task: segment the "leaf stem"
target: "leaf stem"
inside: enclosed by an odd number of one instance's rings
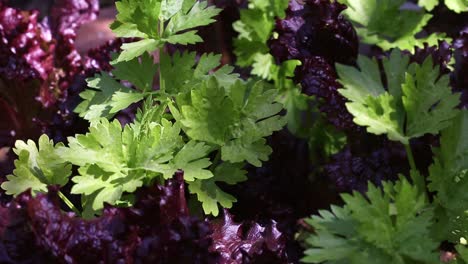
[[[77,216],[81,215],[79,211],[69,199],[60,191],[58,191],[58,195],[61,199],[71,210],[77,214]]]
[[[161,58],[163,54],[164,50],[164,46],[163,44],[161,48],[159,48],[159,90],[163,92],[165,92],[165,82],[163,74],[162,76],[161,65]],[[162,38],[164,34],[164,21],[161,19],[159,22],[159,37]]]
[[[221,159],[221,150],[218,150],[218,151],[214,159],[212,164],[209,169],[211,170],[209,171],[213,171],[220,161]]]
[[[416,185],[421,192],[421,193],[425,193],[426,186],[425,185],[425,181],[421,174],[419,172],[416,166],[410,144],[408,143],[409,144],[405,144],[405,148],[410,166],[411,170],[410,175],[410,177],[415,185]]]
[[[415,163],[413,154],[411,148],[411,147],[409,143],[404,145],[406,150],[407,156],[411,170],[413,170],[417,171],[417,168]]]

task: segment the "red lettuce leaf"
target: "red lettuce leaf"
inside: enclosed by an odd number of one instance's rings
[[[27,192],[19,196],[5,208],[0,208],[1,221],[0,226],[0,249],[5,248],[5,255],[11,258],[16,258],[28,257],[32,254],[41,253],[37,258],[44,256],[40,263],[47,263],[46,260],[52,256],[56,262],[67,263],[203,263],[218,263],[218,253],[209,251],[212,242],[211,237],[211,229],[208,222],[189,216],[184,191],[184,183],[182,174],[178,174],[173,180],[169,180],[164,186],[157,185],[139,191],[136,204],[130,208],[117,208],[108,206],[100,217],[90,220],[86,220],[75,217],[73,213],[64,213],[60,210],[60,206],[57,194],[57,188],[53,187],[49,188],[48,194],[41,194],[34,198]],[[21,251],[27,247],[29,252]]]

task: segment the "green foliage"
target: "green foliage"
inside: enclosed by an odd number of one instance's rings
[[[180,126],[163,119],[160,123],[154,122],[149,123],[146,130],[140,127],[127,125],[123,129],[117,120],[110,122],[102,118],[98,123],[90,127],[89,133],[68,138],[68,147],[60,147],[59,152],[62,158],[80,167],[79,176],[75,176],[72,180],[75,184],[71,193],[94,197],[86,201],[91,204],[94,211],[102,210],[104,202],[114,204],[118,202],[124,192],[131,193],[148,181],[161,174],[165,179],[172,177],[177,170],[184,170],[186,181],[192,181],[196,179],[207,179],[214,176],[207,168],[212,164],[206,157],[211,149],[203,143],[189,142],[185,145],[182,139]]]
[[[413,52],[415,47],[423,47],[423,43],[428,43],[430,46],[437,45],[438,40],[442,40],[447,39],[444,34],[434,33],[428,36],[421,38],[414,37],[419,33],[432,17],[432,15],[414,9],[402,10],[401,6],[407,1],[403,0],[339,0],[349,7],[343,12],[347,18],[352,21],[356,28],[358,34],[364,43],[377,45],[385,50],[396,48]],[[427,7],[434,4],[430,1],[426,1]]]
[[[75,112],[79,113],[81,117],[93,123],[97,122],[101,117],[112,118],[117,112],[126,108],[133,103],[143,100],[147,95],[151,94],[153,87],[153,78],[159,67],[153,63],[152,57],[145,53],[141,58],[135,58],[129,61],[115,62],[111,65],[115,68],[112,72],[113,77],[107,73],[96,74],[93,78],[87,78],[88,89],[79,94],[83,101],[76,107]],[[127,87],[121,84],[118,80],[123,81],[129,81],[135,86],[136,90]]]
[[[175,118],[182,123],[187,134],[191,139],[210,143],[221,147],[222,160],[234,163],[246,161],[256,166],[261,166],[261,161],[267,160],[272,148],[266,145],[265,137],[270,135],[275,131],[280,130],[285,124],[285,119],[277,115],[282,110],[282,105],[274,102],[277,94],[275,89],[270,89],[264,82],[250,82],[247,86],[239,81],[232,86],[225,88],[218,83],[215,78],[210,78],[191,91],[189,98],[176,100],[181,113],[175,114]]]
[[[428,133],[435,134],[448,126],[450,122],[459,112],[456,107],[459,103],[459,94],[452,94],[448,75],[444,75],[439,78],[439,67],[434,67],[431,58],[426,59],[422,65],[410,64],[408,57],[403,56],[399,51],[394,50],[388,59],[384,59],[383,64],[388,81],[388,90],[386,90],[380,76],[378,63],[365,57],[361,56],[358,60],[359,69],[349,66],[337,64],[337,69],[340,83],[345,87],[338,91],[351,102],[346,103],[347,110],[354,116],[354,122],[359,125],[367,127],[368,132],[379,135],[386,134],[391,139],[407,144],[411,138],[416,138]]]
[[[154,64],[152,57],[146,53],[139,58],[135,58],[129,61],[115,62],[112,63],[113,67],[112,76],[104,72],[97,74],[92,78],[87,79],[89,88],[79,95],[84,99],[75,110],[79,115],[93,124],[98,121],[103,117],[109,119],[113,117],[117,112],[126,108],[132,104],[141,101],[146,98],[154,97],[159,101],[165,101],[166,99],[179,94],[189,92],[192,87],[213,75],[223,86],[229,86],[238,80],[238,74],[232,74],[233,67],[227,65],[220,67],[220,62],[221,56],[212,54],[203,54],[196,63],[196,56],[195,52],[188,52],[180,53],[176,52],[172,57],[166,54],[162,54],[160,64]],[[164,80],[168,84],[165,90],[153,91],[153,79],[159,67]],[[120,83],[120,81],[127,81],[134,85],[135,89],[128,88]],[[221,67],[213,73],[212,70]]]
[[[160,59],[161,71],[161,75],[164,76],[164,80],[167,84],[164,91],[169,95],[175,96],[181,93],[185,93],[190,92],[191,88],[195,86],[199,83],[214,76],[222,86],[230,86],[239,79],[239,75],[233,73],[233,67],[228,65],[220,65],[221,55],[209,54],[204,54],[196,61],[196,52],[186,52],[182,53],[176,52],[171,56],[165,54],[161,55]],[[220,68],[215,71],[212,70],[218,68]]]
[[[272,81],[279,91],[277,101],[283,104],[286,110],[286,118],[289,130],[297,135],[302,126],[302,113],[307,109],[309,97],[301,93],[300,88],[292,80],[295,68],[302,63],[297,60],[284,61],[281,65],[277,65],[274,58],[269,52],[267,41],[272,37],[276,19],[285,17],[285,10],[287,9],[289,1],[285,0],[265,1],[267,0],[250,0],[248,9],[241,10],[240,19],[233,24],[234,29],[240,34],[234,41],[234,52],[236,56],[236,64],[242,67],[252,67],[251,74],[259,77],[265,80]]]
[[[60,143],[54,146],[53,142],[49,139],[47,135],[43,135],[39,138],[38,147],[31,139],[26,142],[19,140],[15,143],[14,153],[19,156],[15,163],[16,168],[13,172],[13,175],[8,175],[7,180],[0,186],[10,195],[17,195],[29,189],[35,194],[39,192],[47,192],[47,185],[57,185],[64,186],[68,181],[71,171],[71,165],[57,153],[57,149],[64,145]]]
[[[433,222],[433,209],[427,204],[425,196],[418,191],[417,187],[413,186],[405,178],[395,183],[383,183],[383,191],[370,183],[365,197],[359,193],[341,195],[346,205],[342,207],[331,206],[331,211],[319,211],[320,216],[313,216],[305,221],[314,228],[314,233],[306,239],[306,243],[309,247],[303,260],[307,263],[349,263],[353,264],[380,263],[439,263],[437,250],[438,244],[430,235],[430,228]]]
[[[246,67],[253,66],[253,74],[261,76],[266,73],[270,72],[270,67],[274,65],[273,58],[268,54],[269,50],[267,43],[272,34],[274,27],[276,18],[285,18],[285,11],[288,6],[289,0],[276,0],[272,1],[262,0],[250,0],[248,9],[241,10],[240,15],[240,19],[233,24],[233,27],[239,34],[238,38],[234,40],[234,52],[237,58],[237,64],[242,67]]]
[[[466,176],[468,173],[468,139],[466,136],[468,133],[468,110],[463,110],[458,117],[454,120],[452,125],[444,130],[440,139],[440,147],[434,150],[435,157],[434,164],[429,168],[430,174],[429,178],[430,182],[429,187],[430,191],[436,192],[436,201],[438,205],[442,207],[440,212],[441,228],[447,231],[442,233],[449,234],[449,237],[444,237],[441,239],[449,239],[454,242],[458,241],[461,237],[468,237],[468,217],[467,213],[468,207],[468,196],[466,190],[468,187],[468,179]]]
[[[142,38],[136,42],[126,43],[122,45],[122,52],[116,60],[119,62],[131,60],[147,52],[151,52],[163,47],[165,43],[178,44],[194,44],[202,41],[201,37],[197,35],[197,31],[194,28],[211,24],[216,20],[212,19],[219,14],[220,10],[212,6],[208,6],[207,1],[179,0],[123,0],[115,3],[118,13],[115,22],[110,26],[117,37],[132,38]]]
[[[55,148],[46,136],[40,138],[39,151],[31,140],[26,144],[20,140],[15,151],[19,155],[14,172],[2,186],[8,193],[16,195],[31,187],[34,193],[47,191],[47,185],[56,184],[63,186],[68,182],[72,165],[76,166],[78,174],[72,177],[73,186],[70,193],[81,195],[83,216],[89,218],[99,214],[106,203],[119,206],[131,206],[133,201],[132,193],[139,187],[168,179],[181,169],[191,192],[197,196],[206,214],[218,215],[218,205],[229,208],[237,199],[219,188],[218,183],[235,184],[247,179],[243,168],[248,162],[256,166],[267,160],[272,150],[266,143],[266,137],[285,126],[286,119],[278,115],[284,106],[276,102],[279,92],[265,83],[251,80],[243,81],[233,71],[233,67],[220,64],[221,55],[205,54],[199,56],[194,52],[166,54],[163,48],[166,43],[179,44],[189,44],[201,41],[194,28],[210,24],[221,10],[208,5],[206,1],[184,0],[123,0],[116,3],[118,13],[116,21],[111,26],[118,37],[139,38],[139,41],[123,44],[121,53],[111,63],[114,69],[109,73],[102,72],[87,80],[89,88],[80,94],[83,100],[74,111],[91,123],[88,133],[68,138],[68,145],[59,144]],[[297,63],[289,61],[283,65],[271,67],[274,71],[264,72],[271,78],[281,80],[284,88],[292,86],[291,76]],[[111,121],[117,113],[135,103],[142,103],[133,122],[123,127],[117,120]],[[289,103],[290,108],[304,104],[295,93]],[[275,2],[270,11],[277,14],[285,11]],[[264,11],[271,6],[264,1],[255,1]],[[150,53],[159,49],[159,61],[157,65]],[[78,211],[62,193],[61,197],[74,211]],[[152,82],[159,72],[159,87]]]
[[[444,4],[450,9],[457,13],[464,12],[468,11],[468,1],[466,0],[444,0]],[[418,5],[419,5],[425,8],[426,10],[431,11],[439,4],[440,0],[418,0]]]
[[[243,181],[247,180],[246,171],[242,170],[243,164],[234,164],[225,162],[217,166],[214,172],[214,177],[207,180],[196,180],[188,184],[190,192],[196,194],[198,199],[202,204],[203,209],[206,214],[211,214],[217,217],[219,213],[218,204],[225,208],[231,208],[233,203],[237,201],[235,197],[225,192],[215,184],[218,182],[223,182],[230,185],[233,185]]]

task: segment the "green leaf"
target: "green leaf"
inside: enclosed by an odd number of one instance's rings
[[[289,89],[280,94],[279,102],[281,102],[286,110],[286,114],[285,119],[286,117],[287,124],[289,131],[294,133],[298,133],[301,127],[303,127],[302,112],[307,110],[309,97],[301,92],[298,86],[297,88],[293,89]]]
[[[468,0],[445,0],[445,5],[450,9],[457,13],[466,12],[468,11]]]
[[[388,85],[388,92],[384,87],[377,62],[360,56],[357,63],[360,70],[353,67],[344,65],[336,65],[340,83],[345,88],[337,90],[350,101],[346,105],[347,109],[354,117],[354,122],[359,125],[367,127],[368,132],[379,135],[385,134],[392,140],[399,141],[404,144],[408,144],[409,139],[419,137],[425,134],[436,134],[449,125],[458,112],[455,107],[459,104],[459,94],[452,94],[447,75],[443,75],[439,78],[440,73],[438,67],[434,67],[430,56],[421,66],[414,63],[408,66],[409,58],[394,50],[388,59],[383,59],[383,65]]]
[[[147,37],[157,38],[158,34],[157,30],[158,26],[159,15],[161,10],[161,0],[142,0],[138,1],[132,0],[124,0],[116,2],[116,6],[118,13],[116,17],[116,21],[111,25],[111,29],[120,36],[125,37],[142,37],[141,32]]]
[[[270,80],[273,78],[273,74],[278,70],[273,57],[271,54],[265,54],[257,53],[254,57],[254,61],[252,65],[252,69],[251,74],[261,77],[261,78],[266,80]]]
[[[68,179],[71,174],[71,165],[58,154],[56,150],[63,145],[60,143],[54,146],[53,141],[49,139],[47,135],[43,135],[39,138],[38,147],[31,139],[26,142],[20,140],[16,141],[13,151],[19,156],[15,163],[15,168],[12,175],[7,175],[7,181],[3,182],[1,186],[9,195],[18,195],[30,188],[34,195],[40,192],[47,192],[47,185],[58,185],[63,186],[68,183]]]
[[[80,97],[84,99],[76,108],[75,111],[82,117],[92,123],[97,122],[100,118],[104,117],[109,119],[113,117],[115,113],[112,110],[115,99],[113,103],[113,95],[117,92],[128,93],[132,93],[132,90],[122,85],[116,81],[107,73],[102,73],[100,74],[96,74],[93,78],[89,78],[86,80],[89,88],[81,93],[80,92]]]
[[[197,143],[194,141],[190,141],[178,152],[169,164],[165,165],[156,165],[156,167],[148,166],[146,168],[152,171],[158,172],[162,173],[165,179],[170,179],[179,169],[184,171],[184,179],[187,181],[194,181],[196,179],[208,179],[213,177],[213,173],[207,169],[211,164],[210,160],[206,157],[211,151],[211,147],[201,142]]]
[[[428,11],[432,11],[436,5],[437,6],[439,4],[439,0],[418,0],[418,5],[423,7]]]
[[[271,79],[270,73],[273,72],[268,68],[275,66],[267,45],[267,41],[272,37],[272,33],[276,22],[276,18],[284,18],[289,1],[285,0],[276,0],[272,1],[260,0],[253,0],[249,2],[249,7],[240,11],[240,20],[233,23],[234,30],[238,32],[238,36],[234,41],[234,53],[236,56],[236,64],[242,67],[248,67],[253,65],[252,73],[266,79]]]
[[[189,11],[187,6],[185,12],[179,12],[171,18],[166,28],[164,37],[168,37],[182,31],[202,26],[205,26],[215,22],[214,17],[219,14],[221,10],[213,6],[208,6],[207,1],[196,1]]]
[[[162,0],[161,5],[161,9],[160,13],[159,18],[164,21],[167,21],[176,14],[180,11],[182,10],[182,6],[184,2],[184,0]]]
[[[402,84],[403,96],[402,101],[407,114],[406,125],[406,135],[411,138],[415,138],[429,133],[436,134],[443,129],[450,125],[451,121],[459,112],[456,108],[460,101],[460,94],[452,94],[452,90],[449,83],[449,75],[444,75],[438,78],[439,72],[438,67],[433,68],[431,59],[427,59],[422,65],[415,65],[414,69],[414,73],[410,74],[407,73],[405,83]]]
[[[402,142],[402,143],[407,144],[408,140],[402,130],[402,125],[399,121],[399,113],[397,109],[397,101],[391,94],[385,93],[377,97],[367,96],[363,102],[354,102],[346,103],[346,106],[349,112],[355,117],[353,120],[358,125],[367,127],[367,132],[378,135],[386,134],[389,139]]]
[[[118,111],[123,110],[127,108],[132,104],[140,101],[144,99],[144,95],[141,93],[136,92],[131,90],[132,91],[126,92],[121,92],[119,91],[114,93],[111,100],[110,106],[112,107],[110,111],[111,114],[117,113]]]
[[[166,92],[172,95],[176,95],[180,93],[186,93],[190,92],[191,88],[197,85],[204,80],[214,77],[223,85],[228,86],[232,85],[238,78],[238,74],[232,74],[233,68],[228,66],[224,66],[215,71],[213,70],[220,66],[221,55],[209,54],[203,54],[198,61],[198,64],[196,61],[196,52],[184,52],[182,53],[176,52],[171,56],[163,53],[160,58],[161,68],[161,73],[164,77],[166,84]]]
[[[441,34],[433,34],[425,38],[417,38],[415,37],[433,16],[422,11],[411,9],[402,9],[402,5],[406,2],[403,0],[370,0],[366,1],[360,0],[342,0],[348,7],[344,12],[345,16],[353,22],[362,41],[368,44],[375,44],[386,50],[393,48],[397,48],[414,52],[414,47],[423,47],[423,43],[427,41],[430,45],[437,44],[437,40],[446,40],[445,35]],[[426,6],[431,6],[435,3],[426,1],[422,4]]]
[[[281,104],[275,103],[277,94],[275,90],[267,88],[265,82],[251,83],[247,86],[240,82],[235,83],[232,87],[226,88],[221,87],[215,79],[211,78],[192,90],[188,101],[178,101],[180,113],[179,119],[182,124],[187,135],[192,139],[206,142],[220,146],[222,150],[222,159],[233,163],[245,160],[257,166],[261,166],[261,160],[265,161],[272,150],[265,143],[264,137],[271,135],[275,131],[280,130],[285,124],[285,119],[276,115],[282,110]]]
[[[141,91],[151,91],[153,88],[153,79],[158,70],[158,65],[154,64],[153,59],[154,58],[147,53],[145,53],[139,58],[135,58],[129,61],[125,61],[116,63],[112,63],[113,68],[112,73],[116,79],[128,81],[134,85]]]
[[[122,51],[119,56],[115,61],[119,62],[132,60],[146,52],[150,53],[162,47],[167,43],[184,45],[197,43],[202,41],[195,28],[208,25],[214,22],[214,17],[219,14],[221,10],[213,6],[208,6],[208,1],[178,0],[143,0],[139,1],[131,0],[123,0],[116,3],[118,13],[115,21],[110,27],[116,35],[120,37],[133,38],[142,38],[136,42],[126,43],[122,44]]]
[[[440,148],[434,149],[435,158],[433,163],[429,169],[429,190],[436,193],[436,202],[441,206],[444,211],[442,219],[444,221],[442,225],[446,230],[444,239],[449,239],[456,242],[460,237],[468,236],[468,215],[466,215],[468,199],[468,195],[466,191],[468,187],[468,139],[466,136],[468,132],[468,110],[463,110],[453,122],[451,126],[442,131],[440,141]]]
[[[235,197],[225,192],[216,185],[216,182],[224,182],[230,185],[233,185],[246,180],[246,171],[242,169],[242,164],[234,164],[225,162],[216,167],[214,173],[214,177],[206,180],[196,180],[189,183],[189,187],[190,193],[196,194],[201,203],[205,214],[211,214],[214,216],[218,216],[219,212],[218,204],[225,208],[231,208],[233,203],[237,201]]]
[[[108,119],[112,118],[118,111],[125,109],[132,104],[142,100],[147,96],[149,92],[153,90],[153,80],[158,68],[153,62],[153,58],[149,54],[145,53],[141,58],[134,58],[128,61],[114,62],[113,65],[114,69],[112,72],[116,79],[130,82],[136,86],[137,90],[130,89],[121,84],[107,73],[96,74],[94,78],[87,79],[89,88],[79,95],[85,100],[74,110],[83,117],[93,123],[97,122],[100,118],[104,117]]]
[[[122,128],[117,120],[111,123],[105,119],[101,119],[98,123],[90,127],[89,133],[68,138],[69,146],[58,148],[58,154],[65,159],[75,165],[80,166],[79,175],[72,179],[75,184],[72,189],[72,193],[88,196],[93,195],[93,199],[88,199],[88,203],[91,203],[94,211],[102,210],[104,202],[115,204],[125,192],[132,193],[145,182],[159,175],[168,178],[168,173],[172,174],[179,169],[186,170],[188,179],[203,178],[208,178],[212,176],[209,171],[205,170],[211,163],[206,157],[209,151],[208,147],[202,143],[189,143],[185,145],[180,134],[181,130],[178,124],[173,124],[163,118],[160,123],[151,122],[145,125],[140,123]]]
[[[194,44],[199,42],[203,42],[203,39],[198,35],[196,30],[193,30],[179,34],[172,35],[165,39],[168,43],[175,44],[187,45],[188,44]]]
[[[228,143],[222,147],[222,160],[233,162],[240,162],[244,161],[244,160],[257,167],[261,167],[263,161],[267,161],[269,156],[272,152],[271,147],[267,145],[265,139],[261,139],[255,142],[243,142],[242,139],[238,139],[232,141]]]
[[[234,53],[236,56],[236,64],[242,67],[248,67],[252,65],[255,61],[255,57],[260,54],[265,54],[269,52],[268,46],[264,43],[257,41],[250,41],[247,39],[244,38],[240,39],[235,39],[233,43],[234,47]]]
[[[305,221],[313,227],[315,232],[308,237],[305,241],[309,248],[305,251],[306,257],[301,260],[307,263],[349,263],[353,264],[362,263],[439,263],[439,256],[437,251],[438,243],[431,238],[430,228],[433,223],[433,210],[426,202],[425,196],[419,192],[416,186],[412,186],[406,179],[402,179],[395,183],[383,183],[383,191],[370,183],[365,197],[357,192],[341,195],[346,205],[342,208],[332,206],[331,211],[319,211],[320,215],[309,218]]]
[[[151,53],[161,47],[162,47],[163,43],[161,41],[152,39],[144,39],[139,41],[130,43],[124,43],[121,47],[122,51],[119,56],[115,61],[116,63],[124,61],[129,61],[147,52]]]

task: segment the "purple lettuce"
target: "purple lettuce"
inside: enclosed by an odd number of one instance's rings
[[[56,188],[50,187],[48,194],[41,194],[34,198],[28,192],[21,195],[6,207],[0,207],[0,212],[2,216],[0,224],[0,251],[6,257],[1,260],[11,259],[16,261],[33,256],[37,258],[37,263],[46,263],[50,257],[61,263],[214,263],[218,263],[218,253],[208,251],[212,243],[211,234],[211,228],[208,222],[189,216],[185,198],[183,176],[179,174],[163,186],[156,185],[139,191],[135,205],[130,208],[107,207],[101,216],[95,219],[87,220],[75,217],[72,213],[63,213],[60,209]]]
[[[365,192],[369,181],[379,186],[382,181],[393,180],[398,179],[398,173],[408,174],[409,168],[404,148],[399,143],[390,142],[385,140],[381,146],[374,146],[369,149],[364,149],[356,147],[347,147],[338,153],[332,156],[332,161],[324,166],[325,175],[331,179],[335,184],[336,188],[341,192],[346,191],[355,191]],[[370,143],[363,143],[366,147],[377,142]]]
[[[306,58],[317,56],[322,56],[331,63],[338,62],[343,63],[352,64],[357,56],[358,52],[358,39],[355,31],[351,23],[344,18],[340,13],[347,7],[334,1],[324,0],[308,0],[303,3],[297,0],[291,0],[286,14],[286,18],[277,22],[275,30],[278,34],[278,38],[270,41],[271,54],[280,62],[290,59],[298,59],[302,61]]]
[[[415,53],[411,55],[410,60],[411,63],[416,62],[414,63],[422,64],[427,57],[431,56],[433,63],[439,67],[440,67],[440,74],[449,74],[451,71],[448,66],[452,58],[452,46],[448,43],[444,41],[439,41],[438,45],[430,46],[425,42],[423,48],[417,47],[415,49]],[[406,54],[410,54],[407,51]]]
[[[1,94],[0,99],[1,118],[0,123],[0,149],[5,150],[12,147],[15,139],[37,139],[40,134],[46,133],[56,141],[62,141],[68,136],[85,131],[87,124],[72,111],[80,101],[78,94],[87,86],[84,79],[101,70],[109,70],[110,52],[119,50],[120,41],[114,41],[105,45],[101,50],[91,50],[88,56],[83,56],[79,54],[74,45],[77,31],[80,25],[96,18],[98,10],[98,0],[79,1],[71,0],[61,0],[55,2],[49,16],[40,21],[38,11],[24,11],[9,7],[2,1],[0,5],[0,87]],[[12,152],[8,152],[0,157],[1,176],[10,173],[12,168]]]
[[[354,64],[357,57],[359,45],[357,35],[351,23],[340,14],[347,7],[334,1],[324,0],[309,0],[302,3],[296,0],[291,0],[287,10],[285,19],[277,21],[275,30],[278,34],[277,38],[270,41],[270,51],[278,63],[290,59],[299,59],[303,64],[297,68],[295,74],[295,81],[301,84],[304,94],[314,95],[321,99],[320,110],[325,113],[330,123],[341,130],[358,130],[357,126],[353,124],[352,117],[345,109],[345,100],[336,90],[342,86],[336,81],[337,76],[334,65],[335,63]]]
[[[286,130],[274,133],[268,140],[268,144],[274,149],[269,161],[265,162],[261,168],[248,167],[248,180],[234,186],[223,186],[226,191],[234,196],[238,200],[230,211],[235,216],[237,221],[264,223],[270,223],[275,222],[278,229],[282,234],[286,244],[284,249],[287,254],[287,263],[297,263],[302,251],[295,241],[295,235],[297,231],[296,223],[301,218],[309,215],[317,209],[328,205],[332,201],[336,201],[332,191],[328,186],[328,178],[319,176],[313,183],[310,178],[314,168],[310,161],[309,148],[306,140],[295,137]],[[321,199],[315,199],[318,195]]]
[[[262,264],[288,263],[285,249],[286,241],[284,236],[277,228],[276,223],[272,221],[262,226],[255,222],[249,222],[235,223],[232,217],[226,209],[224,212],[224,218],[212,222],[213,229],[213,233],[212,237],[214,242],[211,247],[212,251],[220,253],[221,259],[216,263],[223,264],[252,263]]]
[[[452,85],[454,90],[462,93],[461,100],[461,106],[466,108],[468,105],[468,27],[461,31],[459,36],[454,42],[454,46],[456,50],[456,56],[457,54],[456,60],[457,62],[454,74],[452,80]]]
[[[342,86],[338,83],[336,73],[334,68],[324,57],[317,56],[304,59],[303,64],[296,69],[295,74],[295,78],[296,82],[300,83],[302,88],[302,92],[308,95],[313,95],[322,100],[319,106],[320,111],[326,114],[327,120],[338,129],[346,131],[355,131],[360,129],[353,121],[353,116],[347,111],[342,111],[346,109],[345,105],[346,99],[337,91]]]

